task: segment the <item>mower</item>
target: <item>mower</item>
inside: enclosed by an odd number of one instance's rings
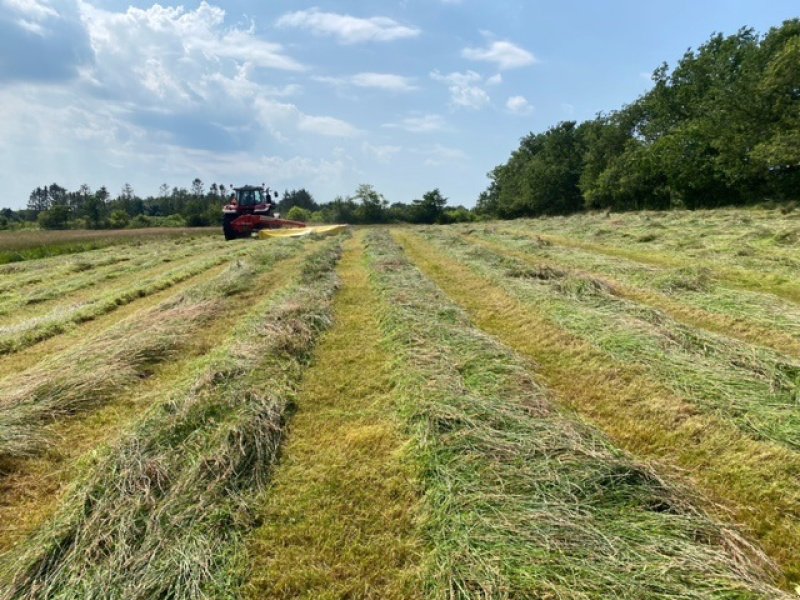
[[[233,189],[229,203],[223,207],[223,232],[226,240],[231,240],[243,237],[250,237],[255,233],[266,230],[289,228],[301,229],[306,227],[306,223],[284,219],[274,212],[275,204],[269,189],[265,186],[255,186],[247,185]],[[278,198],[277,190],[274,194],[274,199]]]

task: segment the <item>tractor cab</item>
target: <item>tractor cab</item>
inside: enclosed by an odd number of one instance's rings
[[[268,187],[244,186],[238,188],[234,188],[234,192],[231,196],[230,203],[225,207],[224,211],[229,213],[242,214],[260,214],[269,216],[273,216],[274,203]],[[278,192],[274,192],[274,197],[278,198]]]

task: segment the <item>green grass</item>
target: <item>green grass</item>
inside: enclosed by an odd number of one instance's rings
[[[250,249],[242,244],[234,248],[224,247],[179,261],[177,267],[168,263],[162,267],[155,268],[134,283],[126,279],[121,284],[99,289],[80,301],[70,298],[54,306],[47,306],[42,314],[30,316],[16,323],[10,323],[0,328],[0,355],[14,353],[64,332],[75,326],[111,312],[133,301],[173,286],[200,274],[234,257],[246,256]]]
[[[800,578],[800,565],[797,560],[800,543],[800,487],[797,476],[800,471],[800,456],[789,448],[768,441],[754,440],[723,415],[701,412],[686,399],[672,392],[664,382],[654,379],[642,365],[620,362],[599,349],[592,342],[573,335],[552,320],[538,303],[528,303],[504,289],[503,285],[486,277],[475,263],[466,265],[447,255],[452,246],[444,250],[407,231],[395,233],[413,260],[468,311],[480,328],[498,337],[517,351],[535,361],[543,381],[563,403],[579,410],[611,435],[616,442],[636,455],[658,462],[665,473],[701,491],[704,505],[725,520],[740,524],[752,539],[759,540],[774,559],[780,563],[787,584]]]
[[[216,228],[154,228],[150,229],[136,230],[93,231],[89,230],[0,232],[0,265],[41,259],[69,254],[83,253],[115,245],[132,243],[137,244],[165,238],[184,238],[202,235],[210,235],[220,233]]]
[[[256,504],[261,527],[251,536],[252,576],[248,596],[254,598],[357,598],[406,599],[422,597],[419,582],[422,547],[417,526],[420,489],[408,455],[408,440],[397,412],[392,377],[393,356],[384,343],[377,317],[379,301],[369,283],[363,252],[363,232],[345,244],[345,251],[337,271],[342,285],[334,303],[334,325],[322,339],[296,398],[296,412],[291,421],[283,459],[276,470],[270,488]]]
[[[247,573],[242,535],[253,526],[252,498],[267,482],[281,442],[286,414],[296,386],[319,334],[328,326],[336,279],[333,272],[340,250],[338,240],[333,240],[305,260],[297,281],[282,293],[257,305],[232,334],[229,343],[222,344],[196,366],[171,396],[152,408],[129,434],[98,457],[97,463],[65,503],[60,513],[5,563],[4,596],[64,598],[159,597],[182,598],[231,597],[243,583]]]
[[[662,312],[618,296],[606,281],[585,275],[553,270],[531,272],[519,259],[443,237],[436,232],[429,236],[441,249],[465,264],[475,265],[481,274],[529,305],[534,306],[555,323],[622,363],[637,364],[702,410],[715,412],[720,418],[733,420],[737,426],[759,439],[769,439],[800,450],[800,415],[796,410],[800,397],[800,361],[753,345],[686,326],[671,319]]]
[[[547,399],[547,393],[533,382],[530,367],[506,348],[474,327],[463,313],[412,265],[385,234],[372,234],[368,249],[375,284],[384,299],[383,326],[399,359],[397,383],[404,412],[417,443],[411,454],[419,460],[425,495],[424,531],[429,541],[427,594],[432,597],[707,598],[779,597],[781,593],[764,582],[764,559],[736,534],[703,515],[686,494],[611,446],[602,435]]]
[[[190,338],[192,333],[226,309],[226,304],[251,286],[258,274],[272,268],[300,246],[281,243],[257,248],[252,259],[236,259],[220,276],[191,288],[179,296],[163,303],[131,322],[126,322],[88,340],[68,353],[57,355],[19,374],[0,380],[0,471],[8,469],[9,460],[22,458],[39,452],[48,445],[46,424],[91,409],[108,402],[125,388],[147,376],[156,365],[177,356]]]

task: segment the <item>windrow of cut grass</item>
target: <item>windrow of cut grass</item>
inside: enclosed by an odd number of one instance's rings
[[[37,453],[48,445],[47,425],[52,422],[102,405],[131,385],[148,376],[156,365],[176,356],[198,328],[222,312],[231,298],[249,288],[258,274],[273,268],[277,261],[287,258],[301,246],[296,244],[283,242],[252,248],[248,259],[234,259],[228,269],[211,281],[200,284],[146,312],[87,340],[79,346],[45,360],[23,372],[0,381],[0,471],[11,468],[10,461]]]
[[[5,561],[2,570],[2,595],[11,598],[164,598],[235,597],[245,580],[247,563],[243,535],[253,527],[253,499],[268,480],[280,446],[287,409],[319,335],[330,324],[332,299],[336,288],[335,266],[340,254],[340,240],[330,240],[305,260],[296,284],[256,306],[231,335],[230,342],[222,344],[198,364],[185,385],[150,410],[131,432],[102,454],[92,470],[65,501],[58,515]]]
[[[498,267],[484,249],[467,249],[469,256],[460,257],[463,250],[450,242],[438,244],[406,231],[394,233],[417,264],[467,310],[479,326],[535,361],[546,384],[565,402],[589,416],[619,443],[638,456],[657,460],[670,472],[675,466],[686,470],[677,473],[710,498],[707,507],[726,519],[742,524],[782,566],[787,581],[800,579],[800,482],[800,455],[789,447],[766,440],[755,439],[722,411],[702,411],[697,403],[674,392],[674,383],[653,377],[654,365],[617,360],[590,337],[565,327],[570,318],[581,324],[594,311],[577,300],[563,310],[559,310],[570,295],[589,295],[599,292],[588,282],[571,282],[562,292],[530,293],[539,284],[511,276],[506,266]],[[631,332],[613,332],[634,337],[632,344],[638,343],[639,333],[634,327]],[[610,315],[610,327],[614,326],[614,315]],[[629,342],[623,339],[618,344],[623,347]],[[605,328],[596,335],[607,335]]]
[[[700,260],[678,255],[660,254],[642,249],[611,245],[550,234],[542,234],[542,239],[561,246],[579,249],[594,253],[598,253],[658,266],[664,266],[687,270],[703,270],[713,273],[719,282],[730,287],[746,290],[773,294],[796,304],[800,302],[800,284],[798,284],[797,271],[793,265],[788,269],[772,269],[743,268],[736,259],[735,254],[721,255],[715,259]]]
[[[11,288],[4,291],[0,290],[0,316],[12,314],[16,311],[29,312],[32,306],[41,305],[54,300],[64,301],[70,299],[72,295],[89,287],[102,286],[119,279],[124,280],[140,273],[178,261],[187,257],[193,257],[223,247],[220,242],[211,238],[204,238],[195,243],[155,242],[149,247],[129,248],[128,252],[110,260],[88,263],[74,257],[65,265],[67,269],[54,272],[48,271],[19,282]]]
[[[334,303],[334,325],[321,340],[299,390],[283,456],[268,490],[256,505],[262,526],[251,537],[252,576],[247,595],[253,598],[358,598],[407,599],[422,597],[419,582],[422,547],[416,522],[419,499],[416,474],[407,455],[408,439],[396,409],[392,370],[395,360],[384,343],[376,313],[379,301],[370,285],[364,261],[363,230],[347,243],[338,271],[341,286]]]
[[[528,304],[537,306],[541,312],[567,331],[588,341],[605,353],[625,364],[637,364],[702,410],[711,412],[731,421],[755,438],[773,440],[800,451],[800,415],[796,409],[800,396],[800,360],[727,337],[707,333],[675,321],[662,312],[620,296],[604,280],[562,270],[530,268],[525,261],[482,247],[476,247],[430,230],[428,238],[465,263],[477,265],[484,275]]]
[[[711,210],[655,212],[649,211],[620,214],[589,213],[576,216],[517,221],[512,226],[518,229],[535,229],[542,233],[588,242],[598,243],[624,251],[652,256],[657,260],[682,262],[705,263],[755,272],[788,275],[800,271],[800,259],[795,250],[800,238],[800,211],[785,212],[778,210],[744,209],[715,209]]]
[[[149,229],[102,231],[81,230],[59,231],[34,231],[0,232],[0,265],[40,259],[49,257],[81,253],[116,245],[130,243],[140,243],[167,238],[182,238],[218,234],[218,228],[151,228]]]
[[[423,530],[429,543],[426,595],[439,598],[535,597],[554,598],[782,598],[782,593],[770,585],[764,557],[735,533],[704,515],[685,493],[614,448],[602,435],[556,404],[532,379],[531,365],[472,325],[465,314],[413,266],[385,232],[375,232],[369,239],[368,252],[375,285],[383,299],[382,325],[398,358],[397,389],[415,444],[410,453],[418,459],[424,490]]]
[[[726,288],[716,283],[710,273],[701,269],[664,269],[651,267],[625,260],[552,245],[537,237],[534,232],[520,233],[500,227],[490,226],[458,230],[463,240],[524,261],[532,268],[554,270],[603,281],[611,293],[662,311],[671,317],[693,327],[735,337],[753,344],[767,347],[800,358],[800,306],[770,295]]]
[[[197,275],[234,257],[246,256],[248,249],[244,244],[235,248],[221,249],[203,254],[198,258],[191,258],[183,264],[173,267],[167,264],[167,269],[142,278],[135,283],[124,282],[122,286],[115,286],[79,303],[70,302],[53,308],[45,314],[29,318],[21,322],[0,327],[0,355],[13,353],[62,333],[75,326],[111,312],[137,299],[168,288]]]
[[[301,251],[286,250],[293,256],[279,261],[275,268],[257,268],[265,259],[258,248],[253,249],[257,271],[244,290],[226,298],[224,310],[218,311],[184,339],[180,349],[170,360],[154,365],[147,377],[110,396],[95,409],[72,418],[63,418],[48,424],[42,435],[49,443],[46,451],[28,458],[14,460],[12,468],[0,478],[0,556],[22,542],[55,513],[71,483],[82,477],[93,462],[93,449],[112,443],[125,433],[147,408],[162,400],[183,384],[188,373],[192,373],[199,360],[227,338],[238,323],[254,304],[281,290],[295,278],[297,270],[305,257],[319,245],[303,239]],[[146,309],[130,315],[129,320],[135,320],[149,314]],[[213,279],[203,277],[193,288]],[[173,294],[172,298],[178,298],[182,290]]]

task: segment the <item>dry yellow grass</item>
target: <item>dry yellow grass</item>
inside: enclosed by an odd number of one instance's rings
[[[323,338],[297,399],[297,413],[293,418],[282,464],[275,473],[274,486],[268,491],[260,511],[264,524],[256,533],[251,548],[254,576],[250,591],[251,597],[360,598],[414,598],[414,583],[419,574],[420,548],[414,521],[417,491],[410,465],[403,459],[407,442],[395,420],[390,372],[393,361],[382,345],[376,314],[377,299],[371,289],[363,260],[361,236],[347,242],[339,271],[342,287],[335,302],[335,325]]]
[[[542,317],[535,307],[526,306],[464,265],[441,254],[436,248],[408,230],[394,230],[394,236],[405,248],[410,258],[452,298],[466,309],[477,325],[536,362],[543,380],[561,401],[577,409],[603,428],[617,443],[638,456],[658,461],[665,468],[686,479],[710,498],[708,507],[727,520],[743,524],[747,530],[784,569],[785,583],[800,581],[800,456],[782,446],[749,438],[730,424],[710,414],[701,414],[686,401],[647,376],[640,368],[618,363]]]

